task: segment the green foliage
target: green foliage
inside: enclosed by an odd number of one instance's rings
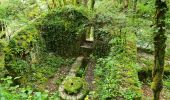
[[[57,90],[54,94],[53,92],[53,95],[49,97],[49,100],[61,100],[60,95],[59,97],[59,92]]]
[[[85,69],[82,67],[80,67],[80,68],[76,74],[76,76],[80,77],[84,77],[85,75]]]
[[[1,49],[0,47],[0,52],[4,52],[4,49],[6,45],[5,41],[6,42],[4,39],[0,39],[0,45]]]
[[[36,92],[32,90],[32,89],[28,87],[26,88],[22,88],[17,85],[16,86],[12,86],[13,82],[12,81],[12,77],[7,76],[9,77],[5,78],[4,78],[0,80],[4,82],[0,84],[0,99],[5,100],[18,100],[20,99],[29,100],[27,99],[31,100],[29,99],[34,100],[46,100],[48,97],[48,92],[42,92],[44,93],[38,92]],[[15,79],[17,79],[16,77]]]
[[[111,45],[110,46],[109,42],[113,37],[114,34],[113,31],[114,30],[119,27],[120,27],[122,22],[124,22],[124,15],[121,14],[123,13],[118,13],[115,11],[119,10],[115,7],[116,5],[112,2],[114,1],[108,0],[108,2],[103,1],[97,5],[97,9],[94,13],[92,20],[94,27],[95,25],[94,30],[95,28],[94,33],[94,51],[93,53],[99,57],[103,57],[108,55],[110,51]]]
[[[140,65],[137,65],[136,52],[136,41],[137,43],[137,47],[151,51],[153,51],[153,37],[152,33],[158,30],[153,30],[153,21],[155,10],[154,0],[138,0],[137,11],[133,12],[132,1],[129,0],[129,5],[127,13],[123,13],[124,0],[96,0],[95,9],[91,11],[84,7],[68,6],[50,10],[43,18],[40,18],[40,21],[38,30],[33,26],[29,24],[28,26],[14,35],[12,34],[8,47],[4,40],[0,39],[0,77],[4,76],[4,74],[11,75],[12,77],[3,78],[0,82],[0,99],[5,100],[56,100],[60,100],[58,90],[49,97],[48,92],[39,92],[34,90],[45,91],[44,83],[51,77],[53,76],[60,66],[64,65],[69,66],[74,60],[69,58],[67,60],[55,55],[68,56],[66,57],[79,55],[80,46],[84,38],[83,35],[88,27],[94,27],[94,47],[93,54],[98,57],[104,57],[102,58],[97,58],[97,63],[95,73],[96,90],[94,92],[97,100],[106,100],[119,99],[131,100],[135,99],[140,100],[141,96],[140,84],[138,79],[137,72],[146,72],[147,76],[151,76],[151,73],[153,65],[153,59],[145,57],[138,58]],[[43,13],[36,5],[32,7],[35,3],[35,0],[29,0],[22,2],[19,0],[0,0],[0,2],[6,1],[4,3],[0,3],[0,27],[4,27],[4,23],[9,27],[9,31],[13,32],[14,26],[25,25],[27,20],[31,20]],[[72,94],[79,92],[79,89],[84,88],[84,80],[80,78],[76,79],[68,79],[65,85],[65,90]],[[170,56],[170,40],[168,35],[166,54],[166,60],[169,60]],[[170,31],[169,27],[170,25],[170,9],[167,14],[166,28],[168,34]],[[165,61],[165,68],[164,70],[165,74],[170,73],[170,66]],[[81,77],[85,75],[85,69],[80,69],[77,75]],[[164,86],[168,89],[170,88],[169,78],[164,81]],[[63,81],[63,77],[60,77],[60,79],[55,81],[58,86]],[[43,0],[42,7],[48,0]],[[19,82],[22,87],[14,85]],[[53,5],[52,0],[49,1],[49,5]],[[4,64],[8,72],[3,68]],[[57,0],[61,3],[65,1]],[[72,2],[67,0],[67,4]],[[168,8],[170,5],[169,0],[168,3]],[[137,41],[135,37],[134,32],[137,37]],[[70,85],[75,82],[74,86]],[[5,56],[5,62],[3,61]],[[17,75],[18,77],[14,79]]]
[[[169,81],[165,81],[164,84],[169,90],[170,88],[170,82]]]
[[[52,77],[59,67],[63,64],[64,60],[63,58],[55,56],[55,55],[44,52],[44,45],[42,40],[41,39],[41,35],[40,37],[35,28],[35,27],[30,25],[30,26],[25,28],[14,35],[9,42],[9,44],[5,49],[5,68],[6,68],[8,72],[7,74],[11,75],[13,77],[21,76],[21,78],[16,81],[20,83],[24,86],[28,86],[26,85],[33,87],[33,89],[42,90],[45,88],[43,84],[43,83],[47,81],[48,78]],[[67,60],[66,64],[69,64],[71,61],[71,59],[69,63]]]
[[[154,56],[152,54],[142,53],[140,52],[138,55],[138,62],[139,66],[137,66],[137,70],[139,74],[140,77],[139,78],[143,80],[143,79],[150,78],[151,78],[152,74],[152,69],[154,65]],[[169,75],[170,73],[170,65],[168,60],[169,59],[165,60],[164,71],[164,76],[167,75]]]
[[[41,58],[41,62],[34,64],[31,65],[31,69],[28,71],[31,71],[24,74],[29,74],[29,75],[25,76],[27,75],[23,75],[20,80],[20,84],[21,82],[24,86],[29,85],[27,86],[32,86],[33,89],[39,90],[43,91],[45,88],[44,83],[50,78],[51,78],[61,65],[63,65],[65,60],[63,58],[54,56],[55,55],[50,55],[46,54],[42,60]],[[31,73],[32,73],[31,76],[30,73]]]
[[[9,73],[14,76],[22,75],[26,72],[24,71],[29,71],[28,68],[29,70],[30,62],[30,52],[33,47],[33,44],[36,43],[37,32],[35,28],[31,26],[29,27],[27,27],[23,30],[22,30],[16,34],[15,35],[9,42],[9,44],[5,49],[5,66],[8,71],[12,73]]]
[[[151,1],[141,1],[138,5],[138,9],[137,13],[138,17],[148,18],[149,19],[153,16],[154,10],[154,0],[149,0]]]
[[[105,58],[98,59],[97,66],[95,67],[97,67],[95,71],[96,81],[97,86],[96,93],[97,98],[102,99],[100,100],[107,99],[124,99],[129,100],[136,99],[140,100],[142,92],[140,88],[140,83],[138,79],[136,67],[137,66],[136,61],[136,57],[135,36],[127,34],[127,36],[129,36],[131,37],[126,37],[126,35],[125,35],[121,33],[119,34],[117,33],[113,39],[110,42],[112,46],[111,50],[110,55]]]
[[[117,57],[112,57],[114,58],[108,57],[104,59],[100,59],[97,65],[96,74],[95,74],[97,78],[96,83],[97,81],[97,89],[96,93],[98,98],[103,99],[118,99],[123,98],[127,100],[131,100],[135,98],[138,99],[140,99],[141,95],[140,84],[138,80],[137,73],[135,69],[135,64],[131,62],[130,61],[129,63],[130,59],[126,57],[121,55],[117,55]],[[124,65],[125,61],[127,63]]]
[[[63,82],[64,78],[63,76],[59,76],[61,77],[55,81],[56,85],[59,85]]]
[[[70,6],[66,6],[66,7],[54,10],[48,13],[42,20],[42,22],[40,26],[41,34],[45,41],[47,50],[50,52],[55,52],[56,54],[68,56],[71,55],[77,55],[79,52],[82,35],[84,31],[85,25],[85,23],[86,25],[88,20],[86,16],[83,15],[80,11],[75,8]]]
[[[3,0],[1,4],[0,2],[0,19],[7,19],[5,20],[10,19],[16,19],[18,17],[18,13],[22,12],[25,8],[27,6],[25,5],[20,1],[18,0],[4,0],[4,2]]]
[[[53,76],[53,75],[62,64],[64,64],[64,59],[60,57],[57,57],[53,55],[47,55],[49,54],[45,55],[43,56],[45,56],[40,63],[34,64],[33,63],[32,68],[33,74],[37,75],[37,71],[43,75],[41,76],[40,74],[39,78],[42,79],[40,78],[44,77],[48,78]],[[37,77],[38,79],[38,76]]]

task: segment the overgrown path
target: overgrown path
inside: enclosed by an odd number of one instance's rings
[[[85,78],[86,81],[88,82],[89,90],[94,90],[94,88],[95,88],[93,83],[94,81],[94,76],[95,62],[93,61],[89,61],[87,65],[86,73]]]
[[[57,91],[59,86],[59,84],[66,76],[69,72],[70,68],[69,66],[61,66],[55,74],[53,78],[52,76],[51,80],[50,78],[46,85],[46,89],[51,93],[53,93]]]

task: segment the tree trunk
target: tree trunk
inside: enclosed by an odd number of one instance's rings
[[[137,0],[134,0],[133,3],[133,12],[136,13],[137,5]]]
[[[153,81],[151,87],[153,91],[154,96],[153,99],[154,100],[159,100],[160,98],[160,93],[163,87],[163,80],[162,82],[164,67],[164,60],[166,44],[165,45],[166,40],[165,31],[165,17],[167,9],[166,1],[160,0],[156,0],[155,4],[156,8],[155,26],[155,30],[156,30],[154,33],[154,47],[155,51],[154,62],[154,66],[152,72],[152,76],[153,80],[151,81]]]
[[[91,0],[90,5],[90,9],[93,10],[94,10],[95,0]]]

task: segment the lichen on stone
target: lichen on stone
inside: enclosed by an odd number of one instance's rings
[[[83,84],[83,79],[79,77],[71,77],[67,79],[66,79],[64,83],[64,87],[65,91],[69,93],[70,94],[78,93],[82,88]]]

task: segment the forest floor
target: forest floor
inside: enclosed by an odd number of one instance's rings
[[[46,88],[49,92],[51,94],[57,91],[60,84],[66,76],[66,74],[67,76],[71,67],[67,66],[61,66],[52,78],[50,79],[49,80],[46,85]]]
[[[153,95],[150,84],[152,83],[149,82],[145,82],[142,84],[143,96],[143,100],[152,100]],[[145,53],[143,52],[138,52],[138,59],[145,59],[145,61],[148,61],[149,64],[150,62],[149,66],[150,64],[153,65],[154,55]],[[163,91],[162,89],[160,100],[170,100],[170,89],[167,89],[165,85],[163,89]],[[142,61],[139,60],[138,62],[141,67],[145,67],[143,66],[147,67],[149,65],[147,65]],[[167,60],[166,58],[166,62],[169,62],[170,60],[169,56]],[[152,79],[148,78],[144,81],[148,80],[146,81],[152,81],[150,80]]]
[[[143,84],[142,86],[143,94],[144,98],[143,96],[143,100],[152,100],[153,94],[151,89],[149,85],[147,84]],[[170,90],[169,90],[164,87],[162,91],[160,96],[160,100],[170,100]]]
[[[59,86],[67,75],[68,75],[71,68],[70,66],[61,66],[58,70],[54,75],[52,78],[50,78],[46,84],[46,89],[50,92],[48,93],[52,94],[58,90]],[[94,85],[94,73],[95,65],[95,61],[89,61],[87,65],[85,73],[85,77],[84,77],[88,84],[89,88],[90,91],[94,90],[95,86]]]
[[[94,90],[95,86],[94,85],[94,76],[95,62],[94,61],[90,61],[87,66],[85,77],[85,80],[88,82],[89,90]]]

